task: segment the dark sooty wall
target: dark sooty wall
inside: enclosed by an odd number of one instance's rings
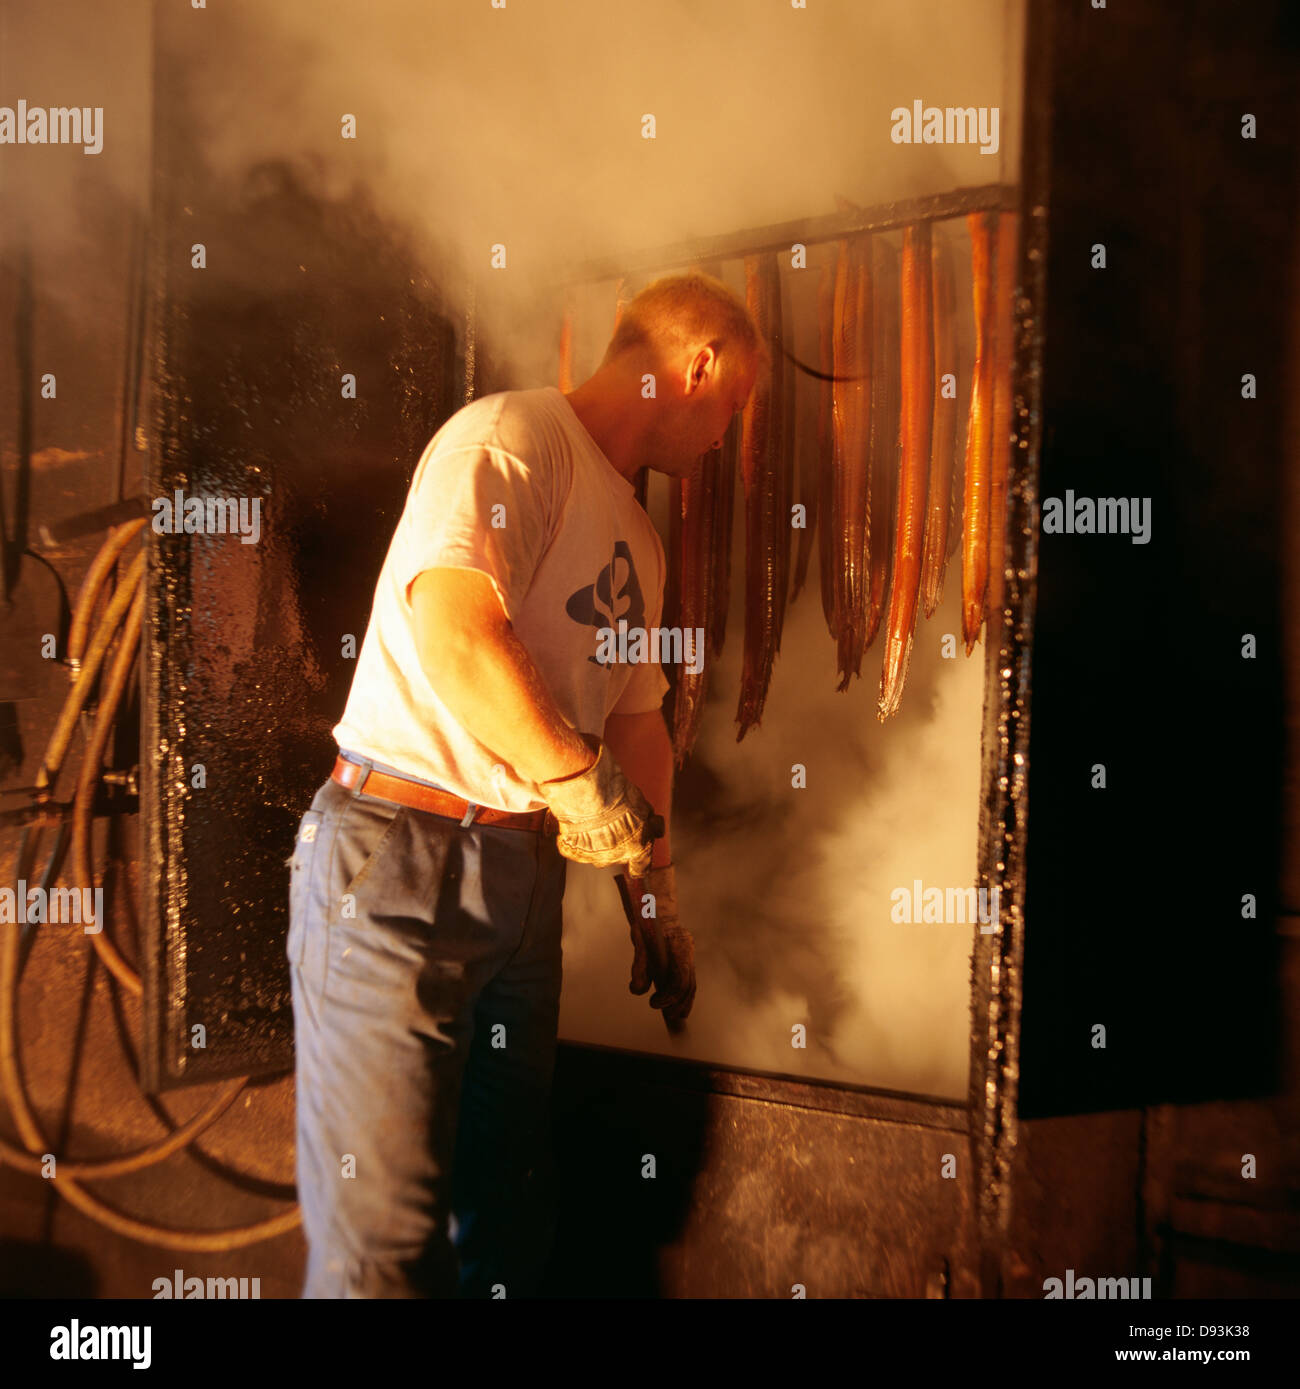
[[[149,493],[261,498],[261,539],[248,545],[231,535],[152,535],[147,647],[146,808],[149,837],[146,1080],[150,1087],[282,1070],[292,1065],[291,1016],[285,948],[289,856],[297,821],[333,762],[331,728],[342,712],[354,665],[343,644],[350,633],[359,649],[382,559],[419,454],[442,420],[461,403],[454,330],[438,313],[436,291],[388,230],[358,200],[326,201],[290,165],[265,165],[230,187],[208,170],[187,131],[183,63],[174,56],[158,64],[156,234],[158,451]],[[193,244],[206,246],[207,268],[191,268]],[[343,398],[343,373],[356,376],[356,399]],[[191,1028],[205,1026],[206,1048],[191,1046]]]
[[[1291,280],[1299,20],[1294,8],[1271,2],[1232,9],[1200,2],[1171,19],[1163,7],[1056,7],[1041,497],[1149,497],[1151,542],[1138,546],[1123,536],[1042,535],[1034,645],[1021,1110],[1029,1115],[1264,1093],[1272,1084],[1277,1019],[1275,941],[1282,757],[1281,538],[1287,316],[1297,287]],[[1106,245],[1106,269],[1091,268],[1094,242]],[[1256,376],[1257,399],[1243,399],[1242,374]],[[1257,137],[1242,138],[1243,114],[1257,116]],[[1105,764],[1106,789],[1092,789],[1092,766]],[[1257,898],[1256,917],[1243,919],[1243,894]],[[1259,644],[1254,659],[1242,658],[1245,633]],[[1106,1026],[1105,1050],[1093,1047],[1095,1025]]]

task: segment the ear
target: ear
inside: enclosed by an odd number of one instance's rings
[[[689,368],[688,387],[688,392],[692,392],[701,385],[706,375],[717,372],[717,354],[711,346],[705,345],[698,350],[691,360]]]

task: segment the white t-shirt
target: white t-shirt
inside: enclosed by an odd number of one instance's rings
[[[516,632],[566,719],[580,731],[601,735],[609,713],[626,714],[658,709],[669,684],[657,662],[597,661],[601,630],[660,625],[666,568],[662,542],[629,484],[598,447],[558,388],[500,392],[474,401],[451,416],[425,448],[378,580],[373,607],[343,718],[332,732],[341,748],[439,786],[478,804],[517,813],[545,806],[535,784],[519,778],[505,760],[461,728],[435,693],[420,665],[413,634],[409,586],[423,571],[437,566],[478,570],[490,576]]]

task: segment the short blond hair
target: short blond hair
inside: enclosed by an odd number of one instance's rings
[[[670,351],[696,343],[706,343],[715,349],[724,372],[735,368],[741,355],[754,359],[760,371],[770,364],[770,352],[760,336],[744,300],[719,279],[697,271],[657,278],[627,303],[604,356],[605,364],[629,351],[649,348]]]

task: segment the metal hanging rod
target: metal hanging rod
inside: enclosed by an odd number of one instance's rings
[[[702,261],[725,260],[745,255],[784,249],[797,242],[807,245],[836,240],[859,233],[895,230],[920,221],[939,221],[981,211],[1019,210],[1020,192],[1018,185],[990,184],[883,204],[859,210],[803,219],[709,237],[696,237],[670,245],[633,252],[625,256],[599,258],[576,264],[556,277],[557,286],[592,283],[632,274]]]

